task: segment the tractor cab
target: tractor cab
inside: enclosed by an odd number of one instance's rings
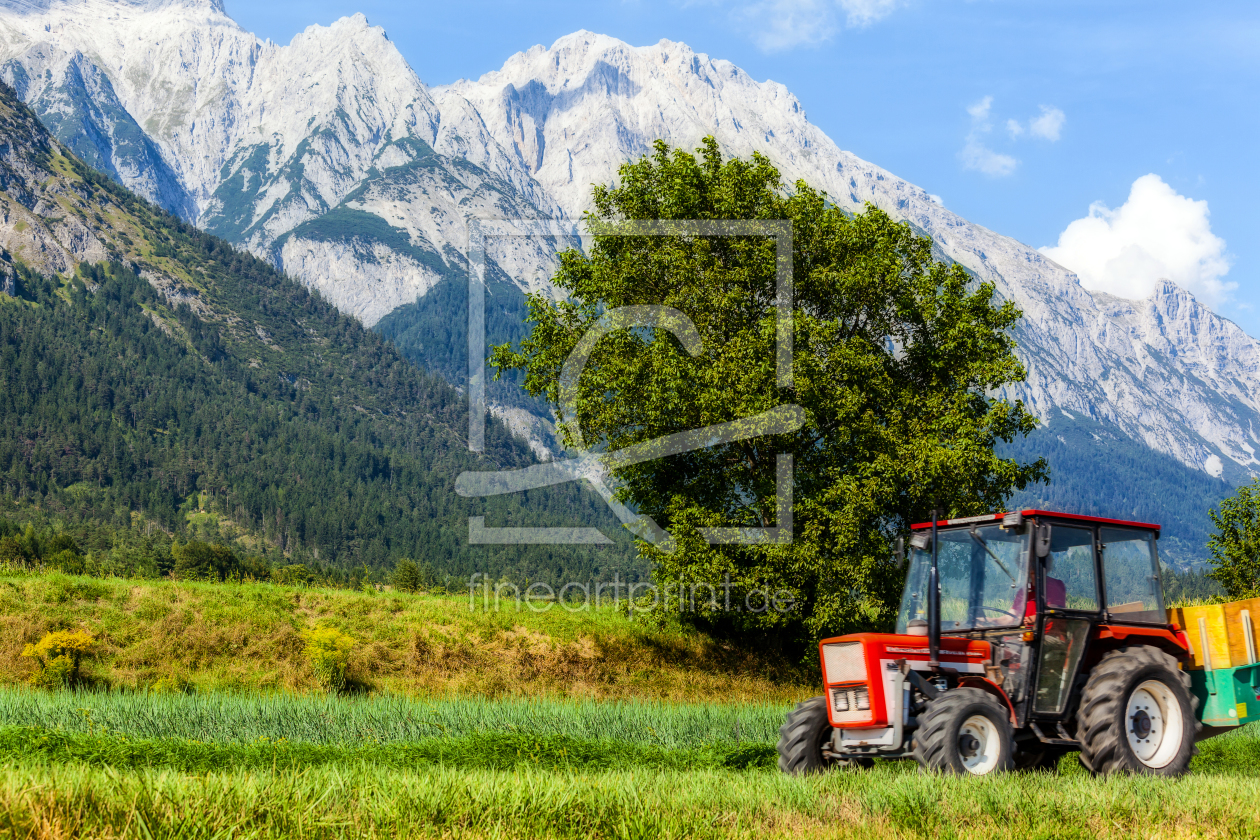
[[[825,694],[797,708],[781,731],[780,766],[794,772],[833,764],[862,765],[874,757],[914,757],[929,769],[984,774],[998,769],[1049,767],[1068,751],[1081,750],[1083,762],[1101,772],[1117,769],[1164,774],[1183,772],[1198,731],[1188,679],[1179,669],[1190,657],[1186,635],[1168,621],[1162,600],[1157,549],[1159,525],[1035,510],[922,523],[911,528],[905,588],[894,634],[858,634],[824,640],[820,645]],[[803,746],[801,739],[819,738],[816,747]]]
[[[1099,627],[1126,627],[1125,635],[1158,627],[1157,637],[1171,645],[1163,603],[1156,544],[1160,526],[1033,511],[999,517],[988,516],[938,523],[936,552],[931,551],[931,523],[913,527],[907,579],[896,630],[900,634],[927,634],[928,584],[933,558],[936,554],[940,591],[940,634],[982,639],[992,644],[993,661],[986,666],[985,676],[1005,691],[1019,726],[1029,721],[1045,721],[1054,732],[1065,715],[1071,687],[1082,665],[1084,650]]]

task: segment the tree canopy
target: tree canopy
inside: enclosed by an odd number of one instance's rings
[[[1208,513],[1217,531],[1208,538],[1208,548],[1212,556],[1211,563],[1213,567],[1208,576],[1219,583],[1231,597],[1250,598],[1260,596],[1260,479],[1254,479],[1251,485],[1243,486],[1233,495],[1221,501],[1218,509],[1211,509]]]
[[[930,241],[875,207],[851,216],[802,181],[788,192],[767,157],[724,160],[715,141],[707,137],[696,156],[658,141],[652,155],[622,166],[616,186],[596,186],[586,224],[594,236],[589,252],[563,252],[553,281],[568,298],[529,297],[530,335],[517,347],[499,346],[491,359],[500,371],[524,370],[526,389],[560,408],[565,361],[604,314],[621,307],[663,305],[690,319],[701,340],[690,348],[663,325],[612,330],[594,345],[560,429],[564,441],[615,450],[789,406],[800,406],[804,424],[790,433],[768,434],[638,463],[610,466],[621,499],[653,518],[672,538],[673,552],[643,540],[639,544],[666,596],[662,607],[715,627],[793,633],[800,639],[888,624],[894,613],[903,575],[892,557],[890,541],[936,505],[954,516],[998,510],[1012,490],[1044,478],[1044,462],[1021,463],[994,455],[994,444],[1027,434],[1037,423],[1022,404],[996,396],[1002,387],[1025,378],[1009,332],[1021,314],[1012,302],[998,300],[992,284],[978,282],[961,267],[933,260]],[[792,380],[785,388],[776,379],[776,265],[774,236],[698,236],[679,223],[676,235],[629,235],[618,223],[640,220],[788,220],[792,239]],[[793,462],[792,542],[710,546],[700,528],[775,526],[778,466],[788,454]],[[766,593],[779,596],[779,609],[764,606]]]

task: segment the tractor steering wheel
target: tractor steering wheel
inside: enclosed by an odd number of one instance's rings
[[[1018,619],[1018,616],[1013,612],[999,608],[985,606],[980,604],[977,608],[981,610],[985,610],[998,613],[1014,619]]]

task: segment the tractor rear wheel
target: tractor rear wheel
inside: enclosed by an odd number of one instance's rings
[[[1012,729],[1008,712],[991,694],[976,688],[955,688],[947,691],[928,702],[926,710],[919,717],[919,726],[914,738],[913,755],[923,769],[936,772],[981,775],[1011,770],[1014,766]]]
[[[1120,772],[1165,776],[1177,776],[1187,771],[1190,760],[1198,752],[1195,743],[1200,726],[1196,713],[1197,701],[1189,691],[1189,675],[1179,670],[1172,656],[1153,646],[1124,648],[1108,653],[1092,671],[1083,691],[1078,716],[1078,738],[1081,744],[1081,764],[1096,774]]]
[[[829,721],[826,698],[820,696],[798,703],[779,730],[780,736],[777,746],[779,768],[784,772],[795,775],[814,773],[835,768],[870,768],[874,761],[868,757],[832,758],[824,756],[823,749],[828,746],[834,730]]]

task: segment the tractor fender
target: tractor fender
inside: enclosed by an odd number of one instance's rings
[[[1165,651],[1183,663],[1188,662],[1191,654],[1187,636],[1184,631],[1176,632],[1168,626],[1155,625],[1147,627],[1124,625],[1099,624],[1096,630],[1094,650],[1089,656],[1091,663],[1095,662],[1107,651],[1130,645],[1150,645]]]
[[[1009,698],[999,685],[987,678],[973,674],[961,677],[959,681],[959,687],[967,687],[979,689],[993,695],[1007,709],[1012,725],[1015,726],[1016,720],[1013,706]]]

